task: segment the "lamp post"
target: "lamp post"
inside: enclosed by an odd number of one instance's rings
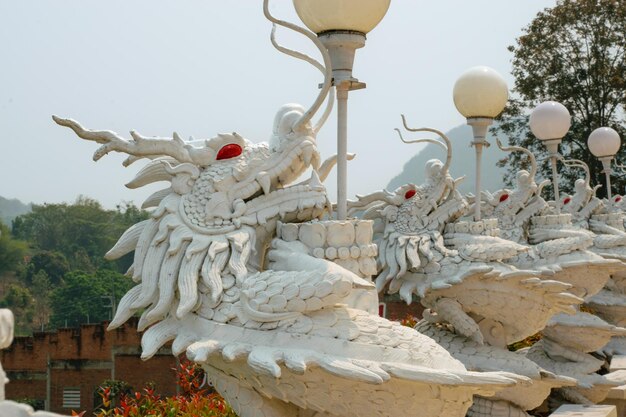
[[[557,214],[561,214],[561,204],[559,196],[559,190],[557,164],[557,160],[560,156],[558,150],[558,145],[562,142],[562,138],[567,134],[571,125],[571,117],[569,112],[565,106],[558,102],[552,101],[547,101],[538,105],[531,113],[529,122],[532,133],[543,142],[550,154],[552,169],[553,185],[555,197],[555,203]]]
[[[483,147],[489,145],[485,138],[489,126],[493,123],[493,119],[501,113],[505,106],[508,99],[508,87],[501,75],[489,67],[481,66],[468,69],[456,82],[453,91],[453,97],[456,108],[467,120],[467,124],[472,127],[474,140],[471,144],[475,147],[476,161],[476,167],[475,188],[476,196],[474,217],[476,221],[481,220],[481,209],[480,205],[481,191],[481,160]]]
[[[602,128],[595,129],[589,136],[587,141],[590,152],[602,162],[604,172],[606,177],[607,193],[608,202],[611,204],[611,183],[610,176],[612,172],[611,167],[611,162],[614,156],[618,151],[621,144],[621,139],[619,135],[614,129],[607,127],[600,127]]]
[[[347,135],[348,91],[365,88],[366,84],[351,76],[356,49],[362,48],[365,44],[366,36],[382,19],[388,10],[391,0],[293,0],[297,14],[306,26],[316,34],[329,51],[333,73],[333,84],[336,88],[337,106],[337,220],[345,220],[347,216]]]

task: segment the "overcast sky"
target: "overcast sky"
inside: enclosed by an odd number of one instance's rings
[[[95,164],[90,158],[98,145],[78,139],[71,131],[53,124],[51,114],[74,118],[92,129],[111,129],[127,137],[132,128],[145,135],[171,136],[174,130],[184,137],[209,138],[220,132],[236,131],[254,142],[268,140],[275,111],[282,104],[293,101],[308,106],[316,96],[320,75],[311,66],[276,52],[269,43],[270,23],[263,18],[261,0],[105,0],[2,0],[0,10],[0,196],[34,203],[72,201],[80,194],[96,198],[109,207],[130,199],[139,204],[151,190],[128,190],[122,185],[131,179],[141,163],[124,169],[120,154],[110,154]],[[357,52],[354,75],[368,85],[367,89],[351,93],[349,107],[349,150],[358,154],[349,165],[349,196],[381,189],[419,148],[401,144],[392,129],[400,125],[400,114],[404,112],[412,125],[448,130],[464,122],[452,103],[452,88],[457,77],[468,67],[482,64],[495,68],[513,85],[510,69],[511,54],[506,50],[540,9],[553,6],[556,0],[436,0],[393,0],[386,18],[368,36],[367,46]],[[317,137],[323,159],[335,152],[335,114]],[[297,22],[291,0],[273,0],[271,7],[277,16]],[[282,30],[278,36],[282,43],[314,53],[309,44],[296,35]],[[466,156],[470,138],[454,148],[456,158]],[[334,174],[327,179],[328,191],[335,196]]]

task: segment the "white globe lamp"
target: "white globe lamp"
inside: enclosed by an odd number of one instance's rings
[[[378,25],[385,15],[390,5],[390,0],[292,0],[298,15],[302,21],[311,31],[315,32],[329,52],[333,76],[333,84],[336,90],[337,106],[337,220],[343,220],[347,219],[347,104],[349,91],[365,88],[365,84],[353,77],[352,72],[356,49],[362,48],[365,44],[367,34]]]
[[[604,158],[609,157],[611,158],[618,152],[621,145],[621,139],[617,131],[609,127],[602,127],[594,130],[590,135],[588,139],[588,146],[591,153],[598,158]]]
[[[571,127],[571,117],[567,108],[559,102],[553,101],[545,101],[534,108],[530,116],[529,122],[532,133],[546,145],[551,154],[558,154],[558,146]]]
[[[611,185],[610,176],[612,172],[611,167],[611,162],[615,154],[618,152],[621,145],[621,139],[617,131],[609,127],[600,127],[591,133],[587,141],[590,152],[602,162],[607,184],[607,197],[610,204],[612,200],[611,195]]]
[[[478,66],[469,69],[461,75],[454,85],[453,94],[454,103],[458,111],[467,118],[485,118],[492,119],[498,116],[503,110],[508,100],[508,87],[505,80],[498,72],[491,68],[484,66]]]
[[[503,77],[494,69],[484,66],[477,66],[469,69],[461,75],[454,85],[453,98],[456,108],[467,120],[468,125],[472,127],[474,139],[472,143],[476,151],[476,179],[475,188],[476,192],[475,213],[475,220],[480,220],[481,216],[480,198],[481,192],[481,183],[480,179],[481,167],[482,147],[490,145],[486,140],[487,128],[493,123],[493,119],[502,112],[508,100],[508,86]]]
[[[324,32],[336,30],[345,31],[354,31],[366,34],[376,27],[385,15],[389,7],[391,0],[294,0],[293,2],[298,15],[305,25],[312,31],[318,34]]]
[[[559,182],[557,166],[557,159],[560,157],[558,151],[558,145],[562,142],[562,138],[567,134],[571,125],[571,116],[567,108],[561,103],[554,101],[545,101],[535,107],[531,113],[529,121],[530,128],[535,137],[542,141],[549,151],[552,168],[552,176],[555,199],[555,206],[557,214],[561,214],[561,202],[559,190]]]
[[[366,35],[378,25],[385,15],[389,7],[391,0],[293,0],[294,6],[298,15],[302,21],[309,29],[317,34],[320,40],[328,49],[331,59],[335,85],[347,82],[350,90],[366,87],[352,76],[352,72],[355,51],[365,45]]]

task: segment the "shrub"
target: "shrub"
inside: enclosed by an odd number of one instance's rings
[[[146,387],[141,391],[136,391],[131,394],[121,394],[118,405],[113,407],[112,400],[113,393],[110,386],[102,387],[98,390],[102,401],[102,408],[95,413],[96,417],[143,417],[148,416],[171,417],[237,417],[231,408],[218,393],[214,392],[213,388],[208,384],[203,369],[198,365],[186,361],[181,363],[180,367],[177,371],[177,382],[182,393],[172,397],[162,397],[151,387]]]

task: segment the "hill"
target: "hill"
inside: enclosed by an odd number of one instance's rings
[[[0,196],[0,221],[11,227],[12,220],[19,215],[27,213],[31,211],[31,204],[25,204],[20,201],[16,199],[8,199]]]
[[[472,139],[472,132],[470,126],[464,125],[455,128],[446,133],[452,143],[452,161],[450,171],[452,176],[456,178],[465,175],[465,179],[460,185],[460,191],[465,194],[474,192],[475,164],[475,150],[469,145]],[[427,161],[434,158],[444,160],[445,154],[441,148],[435,145],[428,144],[407,162],[400,173],[391,179],[386,188],[391,191],[402,185],[409,183],[418,185],[423,182],[425,165]],[[482,165],[482,190],[494,191],[503,187],[503,178],[505,170],[496,166],[498,160],[504,158],[507,154],[498,149],[493,135],[489,134],[487,140],[493,145],[483,150]],[[501,142],[507,144],[506,138],[500,137]],[[405,134],[406,139],[412,137]]]

